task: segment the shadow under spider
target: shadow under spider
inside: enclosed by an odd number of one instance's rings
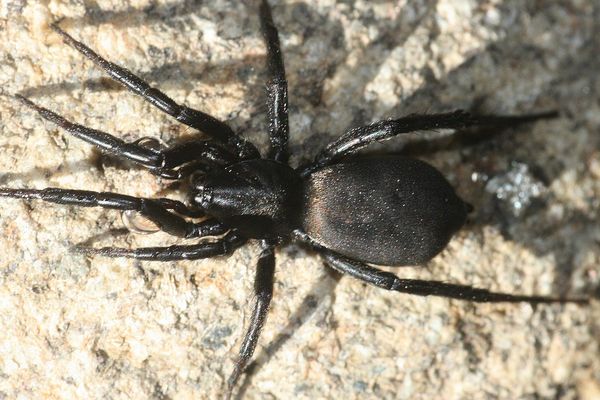
[[[138,8],[130,6],[118,11],[114,11],[101,8],[96,1],[87,2],[86,7],[86,18],[64,18],[65,22],[78,25],[95,26],[108,23],[116,27],[146,26],[158,22],[167,22],[176,18],[196,13],[203,7],[204,0],[182,0],[184,1],[170,3],[162,5],[151,4],[142,8]]]
[[[85,160],[79,160],[75,162],[70,162],[65,164],[61,164],[55,168],[43,168],[35,167],[25,171],[16,173],[14,172],[0,173],[0,185],[4,186],[6,184],[16,180],[22,180],[28,182],[30,182],[41,177],[48,179],[51,177],[67,176],[69,170],[83,171],[91,169],[90,160]]]
[[[231,82],[233,74],[240,78],[246,78],[248,71],[262,67],[265,58],[261,56],[247,56],[242,59],[222,60],[217,62],[211,61],[204,63],[186,60],[178,62],[166,63],[151,69],[148,73],[138,73],[146,81],[153,82],[163,90],[189,89],[189,81],[201,81],[210,85],[217,85]],[[84,88],[86,92],[128,92],[124,87],[105,76],[73,82],[64,82],[53,84],[44,84],[22,90],[20,94],[26,97],[53,97],[58,95],[72,92]],[[245,89],[252,89],[251,86]],[[182,75],[186,79],[181,79]]]

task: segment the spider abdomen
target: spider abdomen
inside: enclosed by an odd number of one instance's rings
[[[324,167],[307,177],[305,181],[303,213],[303,230],[322,246],[351,258],[379,265],[414,265],[423,263],[431,259],[445,247],[453,234],[464,224],[469,206],[458,197],[451,186],[441,173],[427,163],[414,159],[395,156],[357,159]]]

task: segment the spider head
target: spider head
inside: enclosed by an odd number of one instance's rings
[[[237,163],[218,170],[211,171],[193,183],[192,201],[206,212],[231,228],[238,229],[245,237],[264,239],[280,239],[287,236],[300,225],[302,198],[302,181],[298,174],[289,166],[270,160],[257,159]]]

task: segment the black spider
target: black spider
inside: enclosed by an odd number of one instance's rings
[[[253,353],[271,301],[275,266],[274,247],[293,240],[318,252],[333,269],[384,289],[425,296],[432,295],[478,302],[523,302],[536,303],[569,302],[587,303],[588,299],[516,295],[442,282],[400,278],[368,265],[415,265],[427,262],[444,248],[453,234],[462,227],[471,206],[460,199],[440,172],[422,161],[398,156],[348,157],[372,142],[386,140],[400,134],[423,130],[464,128],[477,125],[509,126],[557,116],[555,112],[515,116],[475,116],[463,111],[424,115],[412,115],[352,129],[321,151],[313,162],[295,169],[288,166],[288,134],[287,85],[278,36],[267,0],[262,0],[260,11],[261,26],[267,48],[267,96],[270,148],[264,159],[254,145],[236,134],[227,124],[205,113],[180,105],[127,70],[104,59],[55,25],[53,29],[70,45],[107,72],[112,78],[177,120],[210,136],[211,140],[195,140],[164,149],[147,140],[127,143],[106,133],[75,124],[21,96],[15,96],[20,102],[79,138],[111,154],[138,163],[160,177],[177,180],[192,176],[189,205],[166,198],[150,199],[133,197],[120,194],[50,188],[41,190],[0,188],[0,196],[27,199],[39,199],[60,204],[108,208],[138,213],[169,234],[187,239],[220,236],[216,241],[201,241],[196,244],[134,249],[77,247],[77,251],[92,255],[134,258],[151,261],[193,260],[231,253],[251,239],[259,239],[262,250],[258,260],[255,283],[256,305],[234,369],[228,381],[226,397],[230,395]]]

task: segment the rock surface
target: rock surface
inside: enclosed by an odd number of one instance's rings
[[[600,283],[600,61],[600,6],[597,1],[467,1],[433,0],[403,1],[272,1],[274,18],[280,30],[289,81],[292,164],[309,160],[317,150],[350,127],[413,112],[434,112],[460,108],[507,114],[559,109],[561,117],[513,129],[487,142],[466,148],[452,148],[424,157],[447,175],[462,196],[476,207],[470,223],[428,267],[394,269],[401,276],[469,284],[501,291],[532,294],[597,294]],[[175,242],[166,235],[126,235],[118,212],[0,199],[0,398],[177,399],[219,398],[248,319],[257,246],[248,245],[231,257],[192,262],[154,263],[69,254],[70,245],[94,237],[94,245],[145,246]],[[257,352],[257,363],[242,388],[244,398],[447,399],[600,399],[600,308],[597,301],[588,307],[474,304],[386,292],[328,272],[316,255],[292,245],[279,249],[275,300]],[[61,1],[5,0],[0,6],[0,86],[3,94],[21,93],[70,119],[130,140],[153,136],[169,144],[196,134],[117,86],[48,28],[51,22],[62,18],[61,27],[105,56],[133,70],[179,101],[222,118],[265,150],[264,51],[254,1],[135,0]],[[144,171],[100,154],[4,95],[0,100],[0,186],[41,188],[50,186],[116,192],[142,196],[183,195]],[[433,134],[429,133],[373,146],[372,150],[400,150],[408,140]]]

